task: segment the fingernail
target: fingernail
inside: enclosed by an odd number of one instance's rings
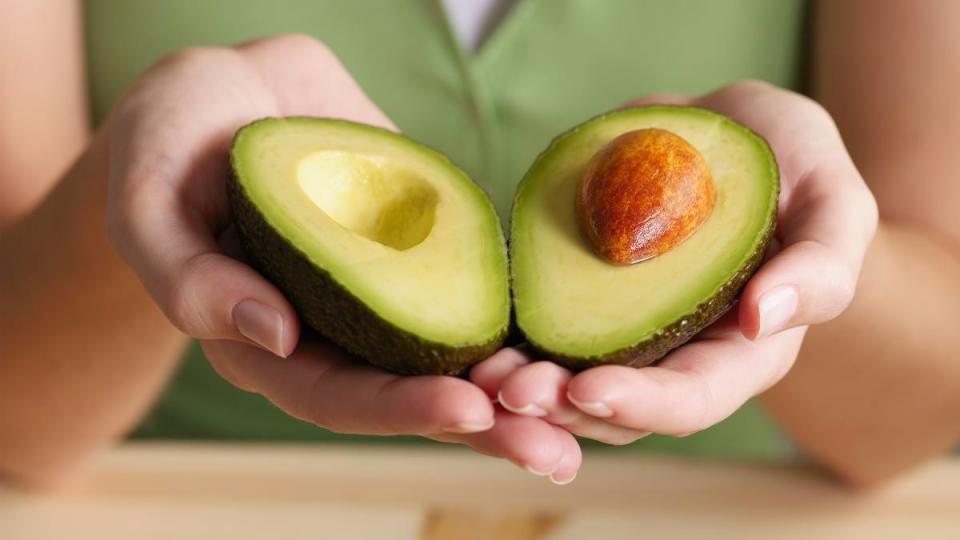
[[[789,286],[781,286],[765,293],[761,297],[759,303],[760,327],[757,338],[767,337],[784,329],[796,312],[798,304],[798,296],[796,290]]]
[[[492,418],[487,422],[463,422],[457,423],[444,429],[444,431],[452,433],[475,433],[490,430],[494,425],[496,421]]]
[[[284,326],[283,319],[279,312],[272,308],[254,300],[243,300],[236,305],[232,311],[233,322],[240,333],[263,348],[279,356],[286,356],[283,350]]]
[[[549,476],[550,481],[555,484],[560,486],[570,484],[576,477],[576,473],[568,479],[563,480],[559,480],[553,475]]]
[[[547,412],[542,408],[534,404],[529,404],[521,407],[517,407],[509,404],[502,398],[502,393],[498,393],[498,401],[505,409],[516,414],[525,416],[542,417],[547,415]]]
[[[568,392],[567,399],[582,411],[594,417],[607,418],[613,416],[613,411],[607,404],[601,401],[588,402],[576,401]]]
[[[547,477],[551,475],[553,471],[539,471],[528,464],[523,467],[530,473],[537,476],[542,477]]]

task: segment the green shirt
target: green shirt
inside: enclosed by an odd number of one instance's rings
[[[439,0],[163,0],[88,0],[85,13],[90,92],[95,119],[102,119],[126,86],[142,71],[166,52],[188,46],[229,44],[271,34],[297,32],[317,37],[331,47],[373,100],[406,134],[447,154],[489,192],[502,216],[507,216],[517,182],[539,151],[557,134],[582,121],[634,97],[654,92],[701,93],[743,78],[761,79],[793,89],[802,85],[806,8],[804,0],[519,0],[476,55],[459,50]],[[233,388],[214,373],[197,347],[192,345],[176,378],[137,433],[137,437],[296,440],[352,440],[287,417],[262,398]],[[633,446],[687,453],[771,457],[782,455],[787,446],[756,405],[749,404],[731,418],[708,431],[683,439],[650,437]]]

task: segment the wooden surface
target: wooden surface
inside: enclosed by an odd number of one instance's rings
[[[321,539],[521,539],[750,538],[805,539],[856,538],[914,540],[929,538],[960,539],[960,460],[945,460],[928,466],[876,492],[850,493],[810,469],[687,461],[614,453],[589,454],[577,481],[561,488],[500,461],[453,449],[330,446],[308,447],[143,444],[122,446],[101,456],[81,482],[55,494],[27,494],[0,488],[0,540],[67,539]]]

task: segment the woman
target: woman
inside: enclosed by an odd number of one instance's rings
[[[0,254],[0,411],[0,472],[27,485],[56,482],[92,452],[139,426],[143,436],[297,439],[329,437],[310,423],[341,433],[422,435],[502,457],[560,484],[573,480],[582,458],[575,435],[621,445],[653,432],[680,437],[719,423],[755,394],[793,443],[853,485],[872,485],[947,449],[957,441],[956,411],[960,410],[959,339],[951,327],[960,314],[960,191],[949,183],[957,164],[960,119],[951,101],[960,85],[960,39],[950,24],[960,16],[956,2],[835,1],[816,4],[807,52],[804,2],[604,2],[527,0],[515,4],[476,56],[459,50],[439,2],[322,2],[290,0],[280,6],[249,2],[113,2],[103,0],[57,9],[35,2],[6,3],[0,16]],[[298,318],[279,292],[235,257],[224,197],[225,149],[235,128],[257,117],[283,115],[333,116],[398,129],[447,153],[490,191],[500,212],[507,210],[516,180],[550,137],[580,121],[643,94],[637,102],[691,103],[733,116],[767,138],[778,156],[784,185],[778,219],[779,249],[748,284],[736,313],[652,368],[600,367],[576,375],[508,348],[473,369],[469,381],[446,377],[401,378],[351,363],[329,345],[299,339]],[[778,444],[750,408],[679,449],[734,448],[768,452]],[[185,342],[184,334],[197,338],[215,371],[238,388],[264,396],[303,424],[288,420],[255,396],[244,397],[217,381],[193,351],[149,421],[141,421],[172,377]],[[776,87],[801,88],[805,56],[810,58],[813,101]]]

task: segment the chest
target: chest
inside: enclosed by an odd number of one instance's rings
[[[556,133],[628,99],[651,92],[699,93],[741,78],[759,78],[794,89],[802,85],[806,6],[803,0],[517,0],[476,54],[462,52],[454,36],[440,0],[279,0],[267,3],[256,0],[164,0],[87,0],[85,13],[90,91],[94,116],[100,120],[135,76],[166,52],[188,46],[229,44],[275,33],[296,32],[308,34],[328,43],[375,102],[409,135],[446,153],[489,191],[502,215],[509,209],[515,184],[534,157]]]

